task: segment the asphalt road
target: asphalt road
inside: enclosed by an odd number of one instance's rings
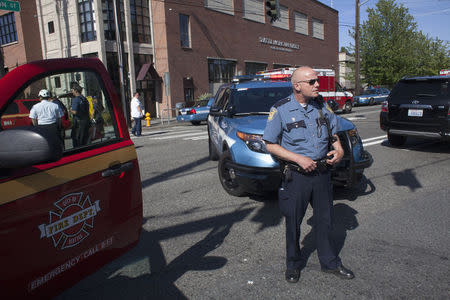
[[[309,208],[302,226],[301,248],[309,257],[298,284],[288,284],[284,279],[285,244],[284,237],[284,220],[279,212],[276,195],[270,195],[266,198],[229,196],[221,187],[217,172],[217,162],[209,161],[206,126],[178,125],[145,129],[142,137],[134,139],[139,157],[144,201],[144,221],[142,234],[138,246],[60,295],[57,299],[306,299],[450,299],[450,223],[449,194],[450,145],[433,141],[409,140],[404,148],[393,148],[386,141],[385,133],[379,129],[378,121],[380,106],[354,108],[354,112],[345,116],[352,120],[357,126],[366,148],[374,157],[374,165],[366,170],[363,182],[351,191],[340,189],[335,190],[335,223],[334,238],[344,264],[355,272],[356,278],[347,282],[321,272],[310,227],[307,221],[312,216]]]

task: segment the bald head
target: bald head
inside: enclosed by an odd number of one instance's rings
[[[307,77],[316,76],[316,73],[311,67],[307,66],[303,66],[298,68],[292,73],[291,80],[292,85],[297,82],[299,81],[306,80]]]
[[[293,73],[291,77],[291,81],[295,97],[300,103],[304,103],[308,101],[308,99],[314,98],[318,96],[319,86],[317,73],[309,66],[303,66],[296,69]]]

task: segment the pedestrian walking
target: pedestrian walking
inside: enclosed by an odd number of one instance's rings
[[[279,205],[281,212],[285,217],[286,227],[286,266],[285,279],[291,283],[299,282],[300,274],[300,267],[305,263],[302,259],[300,248],[300,226],[309,202],[313,208],[313,228],[319,261],[323,272],[331,273],[346,279],[351,279],[355,276],[352,271],[344,267],[330,239],[330,232],[332,228],[333,203],[330,167],[342,159],[344,152],[337,135],[337,119],[334,113],[327,109],[318,93],[319,81],[317,74],[312,68],[305,66],[295,70],[291,78],[293,93],[288,97],[279,101],[271,108],[263,138],[266,143],[268,152],[280,159],[283,174],[282,181],[279,191]]]
[[[31,108],[29,116],[32,120],[32,124],[39,127],[46,128],[60,138],[61,122],[61,118],[64,114],[58,105],[50,101],[51,96],[49,90],[45,89],[40,90],[38,95],[40,100],[40,102],[36,104]]]
[[[136,136],[141,136],[142,126],[141,121],[143,117],[143,114],[141,102],[140,103],[139,96],[140,96],[139,92],[135,92],[130,104],[131,110],[130,108],[131,114],[132,119],[133,117],[134,123],[134,124],[132,128],[132,134]]]
[[[89,140],[89,129],[90,125],[89,104],[88,100],[81,94],[83,88],[76,82],[71,83],[71,91],[74,97],[72,100],[72,105],[71,109],[73,120],[71,135],[73,144],[73,147],[78,147],[83,146],[87,144]]]

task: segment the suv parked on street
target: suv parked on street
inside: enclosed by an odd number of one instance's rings
[[[408,136],[446,140],[450,140],[450,85],[449,87],[450,76],[432,76],[405,78],[400,80],[394,88],[382,106],[382,110],[380,114],[380,125],[381,129],[387,132],[389,143],[394,146],[400,146],[404,144]]]
[[[262,139],[270,109],[276,102],[292,94],[291,82],[284,80],[270,80],[270,75],[266,75],[269,81],[257,76],[253,79],[244,81],[238,81],[221,86],[216,95],[208,117],[209,155],[210,159],[215,160],[219,159],[218,170],[221,183],[226,192],[235,196],[240,196],[247,193],[258,194],[274,191],[278,188],[281,177],[279,165],[266,150],[265,144]],[[359,181],[362,177],[363,171],[372,164],[372,157],[363,147],[361,140],[353,123],[346,119],[338,116],[339,124],[339,135],[345,152],[344,159],[332,171],[332,180],[334,185],[350,187]]]

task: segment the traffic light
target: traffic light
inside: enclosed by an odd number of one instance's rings
[[[272,23],[277,20],[278,20],[280,16],[279,13],[279,0],[268,0],[270,1],[266,1],[266,14],[271,18],[270,22]]]

